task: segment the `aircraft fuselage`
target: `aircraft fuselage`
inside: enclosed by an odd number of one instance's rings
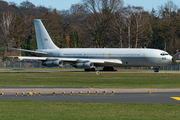
[[[106,66],[110,66],[114,67],[117,66],[121,67],[125,66],[138,67],[159,66],[162,66],[168,64],[172,62],[172,56],[170,55],[166,52],[161,50],[155,49],[146,49],[124,48],[120,49],[122,48],[63,48],[59,49],[55,49],[41,50],[37,50],[40,51],[49,53],[46,55],[41,56],[44,57],[49,57],[68,58],[76,58],[80,59],[84,61],[86,59],[99,59],[97,60],[104,59],[109,60],[113,59],[117,59],[121,61],[122,61],[122,64],[120,65],[114,64],[108,64],[107,62]],[[95,64],[95,66],[104,66],[104,64],[103,64],[97,63],[99,64]]]

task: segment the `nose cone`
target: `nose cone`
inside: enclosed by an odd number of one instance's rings
[[[174,59],[171,55],[170,55],[169,55],[168,59],[170,63],[175,60]]]
[[[166,58],[166,62],[167,64],[171,63],[174,59],[171,55],[168,55]]]

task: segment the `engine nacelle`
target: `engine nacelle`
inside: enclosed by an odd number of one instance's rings
[[[94,66],[94,64],[90,62],[87,62],[83,63],[78,63],[74,65],[73,66],[73,67],[78,68],[93,68]]]
[[[60,60],[57,60],[53,61],[48,61],[42,62],[42,65],[49,67],[53,67],[60,66],[61,65],[61,61]]]

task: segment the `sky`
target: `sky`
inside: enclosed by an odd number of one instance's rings
[[[56,8],[58,10],[68,10],[71,6],[73,4],[77,4],[82,2],[82,0],[28,0],[30,2],[34,4],[36,5],[34,6],[39,6],[39,5],[47,7]],[[157,9],[157,7],[164,4],[168,2],[170,0],[124,0],[124,6],[130,5],[135,6],[140,6],[144,7],[144,10],[149,11],[153,10],[152,9],[152,8]],[[17,3],[18,6],[21,2],[26,1],[27,0],[4,0],[5,1],[9,2],[13,2]],[[171,0],[174,4],[178,5],[178,8],[180,8],[180,0]]]

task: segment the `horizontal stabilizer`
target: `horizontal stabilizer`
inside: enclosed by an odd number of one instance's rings
[[[26,60],[35,60],[42,61],[47,59],[47,57],[32,57],[26,56],[28,57],[24,56],[9,56],[5,58],[9,59],[13,59]]]
[[[78,60],[75,58],[63,58],[49,57],[36,57],[22,56],[9,56],[5,58],[12,59],[26,60],[32,60],[45,61],[52,61],[59,60],[61,61],[74,62]]]
[[[39,54],[48,54],[45,52],[43,52],[30,50],[22,49],[12,48],[10,49],[15,50],[27,52]]]

